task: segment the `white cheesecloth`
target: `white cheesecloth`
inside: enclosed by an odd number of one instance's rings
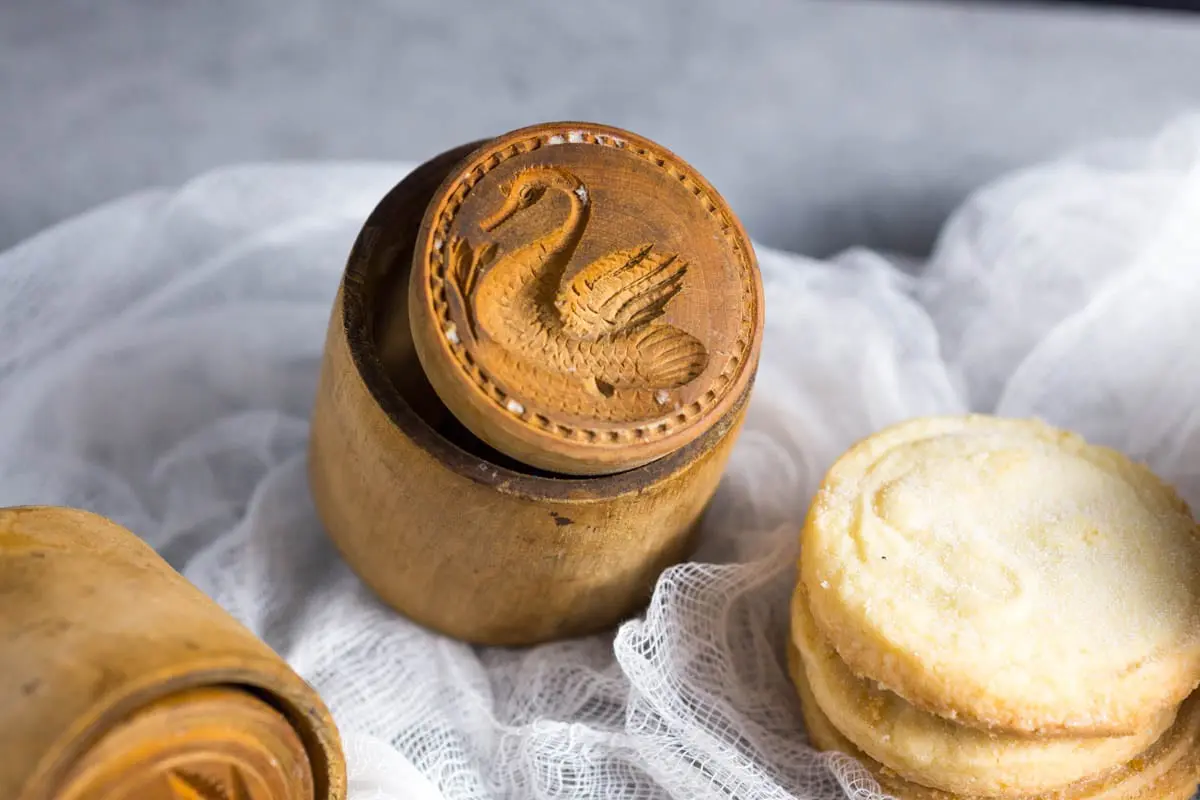
[[[346,738],[352,798],[802,798],[879,798],[870,779],[851,759],[809,749],[782,656],[800,520],[823,470],[856,438],[907,416],[974,410],[1047,419],[1143,459],[1200,506],[1200,175],[1200,117],[1189,117],[1147,141],[1111,143],[1015,174],[978,191],[948,221],[929,263],[913,267],[861,250],[824,262],[759,248],[768,304],[762,363],[747,423],[691,561],[664,572],[646,614],[605,635],[526,649],[479,649],[437,636],[383,607],[335,554],[314,514],[304,472],[308,421],[331,302],[350,246],[367,214],[410,165],[248,165],[211,172],[178,189],[141,192],[60,224],[0,256],[0,505],[55,504],[88,508],[130,527],[279,653],[323,695]]]

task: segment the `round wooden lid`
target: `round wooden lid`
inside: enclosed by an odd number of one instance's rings
[[[535,468],[578,475],[618,472],[648,463],[694,440],[729,410],[752,379],[758,361],[763,313],[761,280],[749,238],[720,195],[694,169],[666,149],[629,131],[588,123],[550,123],[523,129],[493,139],[466,158],[441,186],[428,206],[415,249],[408,299],[413,340],[424,371],[443,402],[464,425],[494,449]]]
[[[207,688],[185,692],[154,703],[108,730],[73,768],[55,796],[56,800],[314,800],[313,773],[303,744],[288,721],[270,705],[247,692],[233,688]]]

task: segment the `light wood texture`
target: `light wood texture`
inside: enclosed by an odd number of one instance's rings
[[[56,800],[273,800],[313,800],[312,774],[303,743],[284,715],[244,690],[221,687],[192,690],[172,695],[134,713],[130,718],[115,726],[78,762],[63,782]]]
[[[218,800],[343,800],[346,792],[345,766],[335,725],[317,695],[286,663],[130,532],[102,517],[73,509],[30,507],[0,510],[0,782],[0,797],[22,800],[164,800],[168,798]]]
[[[661,570],[685,557],[691,534],[717,486],[745,412],[752,381],[752,369],[722,414],[699,425],[690,441],[652,462],[612,475],[572,477],[542,471],[482,443],[440,400],[418,360],[409,317],[408,288],[421,220],[439,185],[460,173],[476,143],[430,160],[398,185],[371,214],[355,244],[332,313],[313,419],[309,467],[315,502],[330,536],[351,566],[384,601],[416,621],[459,639],[486,644],[522,645],[592,632],[615,624],[644,605]]]
[[[718,193],[691,167],[663,147],[627,131],[588,123],[549,123],[515,131],[488,142],[459,163],[430,200],[415,247],[409,303],[413,339],[423,368],[442,401],[478,438],[522,463],[565,474],[609,474],[648,463],[697,438],[736,404],[757,365],[762,326],[762,289],[753,251],[743,229]]]

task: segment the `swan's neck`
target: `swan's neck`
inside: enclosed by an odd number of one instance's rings
[[[554,285],[557,290],[557,279],[560,278],[571,258],[581,238],[587,221],[588,207],[585,194],[581,191],[576,192],[560,189],[567,197],[570,203],[568,213],[564,221],[549,237],[544,262],[545,269],[554,271]]]
[[[481,291],[492,296],[496,302],[475,303],[482,327],[494,339],[519,343],[540,332],[552,331],[562,325],[554,307],[561,281],[579,243],[588,220],[588,200],[585,191],[573,192],[566,189],[557,189],[567,196],[570,205],[566,217],[558,226],[511,254],[505,261],[503,269],[498,264],[481,278]]]
[[[536,313],[544,325],[554,326],[558,319],[554,311],[554,305],[561,281],[579,243],[587,223],[588,209],[586,194],[563,189],[558,189],[568,198],[569,206],[568,214],[561,224],[540,242],[544,255],[535,271],[529,286]]]

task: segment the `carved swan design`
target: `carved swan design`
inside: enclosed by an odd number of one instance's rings
[[[660,412],[669,390],[688,383],[702,373],[709,358],[705,347],[695,336],[659,320],[669,302],[681,291],[688,264],[676,254],[656,253],[648,243],[608,253],[580,269],[570,281],[563,280],[590,217],[589,191],[577,177],[559,168],[533,167],[516,174],[510,186],[500,187],[506,199],[500,209],[480,223],[488,234],[555,191],[565,194],[570,207],[564,220],[555,229],[497,258],[495,243],[473,250],[461,237],[449,243],[449,276],[460,297],[473,335],[492,369],[506,372],[505,379],[552,408],[611,417]],[[596,404],[601,396],[613,402]]]

